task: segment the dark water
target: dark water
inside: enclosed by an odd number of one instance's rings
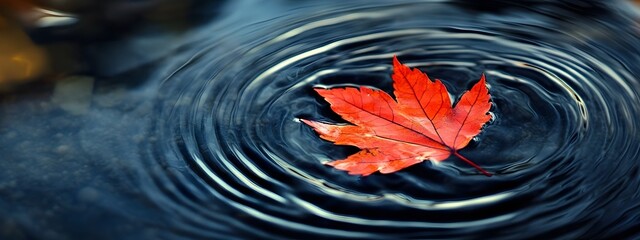
[[[30,235],[47,238],[110,235],[150,238],[292,238],[311,237],[385,239],[408,238],[435,238],[510,239],[555,237],[563,239],[640,238],[640,125],[636,119],[640,114],[640,30],[636,11],[628,3],[594,4],[532,1],[528,4],[495,4],[494,8],[476,4],[443,1],[378,3],[367,1],[321,5],[309,2],[282,13],[278,18],[247,25],[236,23],[206,25],[195,30],[175,53],[150,67],[145,84],[127,87],[125,101],[112,108],[98,108],[83,120],[97,123],[76,134],[84,155],[96,160],[85,171],[110,184],[78,182],[77,199],[94,199],[82,210],[63,199],[52,200],[62,211],[61,216],[96,215],[85,230],[76,229],[83,221],[61,224],[36,221],[31,214],[16,222]],[[327,161],[343,158],[356,150],[323,141],[297,118],[343,122],[312,89],[317,86],[371,86],[391,92],[391,56],[443,80],[452,94],[459,96],[485,72],[492,96],[494,121],[461,153],[496,175],[489,179],[455,157],[436,165],[427,161],[394,174],[356,177],[321,164]],[[74,178],[60,173],[59,179]],[[52,233],[34,231],[51,228]]]

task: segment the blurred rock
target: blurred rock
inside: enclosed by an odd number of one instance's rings
[[[71,114],[76,115],[85,114],[91,105],[92,97],[93,93],[94,79],[90,77],[80,76],[73,76],[57,81],[56,83],[51,101],[62,109]]]
[[[49,73],[43,80],[52,80],[72,74],[92,75],[99,78],[110,77],[137,69],[164,57],[180,46],[187,32],[199,24],[207,22],[218,15],[224,0],[188,0],[182,1],[160,0],[117,0],[109,1],[87,0],[0,0],[0,15],[13,22],[14,28],[21,31],[24,39],[28,39],[31,44],[40,44],[49,54]],[[0,78],[0,87],[5,85]],[[7,41],[0,38],[0,43]],[[37,76],[44,75],[32,73]]]
[[[85,42],[90,41],[115,39],[130,32],[138,27],[146,24],[176,30],[186,29],[201,17],[201,6],[206,5],[206,9],[218,9],[211,4],[217,4],[224,1],[188,0],[181,1],[161,0],[139,0],[135,1],[125,0],[102,1],[90,0],[0,0],[0,10],[18,20],[29,34],[36,42],[77,41]],[[204,13],[209,17],[215,14]]]

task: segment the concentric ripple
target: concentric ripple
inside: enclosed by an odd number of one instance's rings
[[[176,59],[187,59],[171,68],[159,91],[153,134],[156,140],[148,145],[150,161],[165,167],[149,171],[152,182],[147,190],[151,199],[173,216],[174,234],[187,237],[246,236],[285,238],[312,236],[355,238],[459,238],[467,237],[509,239],[517,237],[617,237],[638,234],[640,209],[639,144],[640,89],[638,59],[640,39],[629,17],[622,13],[602,14],[596,17],[565,13],[561,19],[541,9],[518,9],[504,13],[479,13],[455,4],[425,2],[364,7],[345,5],[330,9],[304,8],[286,18],[250,26],[214,41],[204,29],[202,41],[191,45]],[[456,99],[485,72],[491,89],[494,119],[462,153],[496,176],[488,178],[455,157],[438,164],[425,162],[394,174],[357,177],[324,165],[327,161],[344,158],[357,149],[325,142],[297,119],[302,118],[331,122],[343,122],[315,92],[312,88],[365,85],[391,92],[391,59],[393,55],[443,81]]]

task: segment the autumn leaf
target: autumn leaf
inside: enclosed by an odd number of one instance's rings
[[[358,147],[362,150],[342,160],[332,161],[327,164],[350,174],[366,176],[378,171],[384,174],[395,172],[426,160],[437,161],[444,161],[453,154],[487,176],[492,175],[457,152],[464,148],[491,118],[488,112],[491,106],[490,99],[484,76],[467,92],[463,94],[453,108],[447,89],[440,80],[433,81],[424,73],[417,69],[412,69],[402,64],[393,56],[393,84],[396,101],[386,92],[366,87],[354,88],[314,89],[331,105],[331,109],[353,125],[341,124],[331,124],[302,119],[301,121],[310,126],[319,134],[321,138],[339,145],[350,145]]]

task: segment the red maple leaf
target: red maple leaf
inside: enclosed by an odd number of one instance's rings
[[[342,160],[333,161],[326,164],[341,170],[347,171],[351,174],[365,176],[378,171],[385,174],[395,172],[426,160],[443,161],[453,154],[477,169],[488,177],[492,175],[457,152],[468,144],[472,138],[479,134],[483,125],[490,120],[489,110],[491,106],[490,99],[484,76],[467,92],[463,95],[453,108],[446,88],[440,80],[433,81],[424,73],[417,69],[412,69],[400,63],[394,55],[393,63],[394,67],[393,78],[394,93],[397,102],[386,92],[366,87],[354,88],[314,89],[331,105],[331,109],[353,125],[335,125],[302,119],[301,121],[310,126],[324,139],[339,145],[350,145],[358,147],[362,150]]]

